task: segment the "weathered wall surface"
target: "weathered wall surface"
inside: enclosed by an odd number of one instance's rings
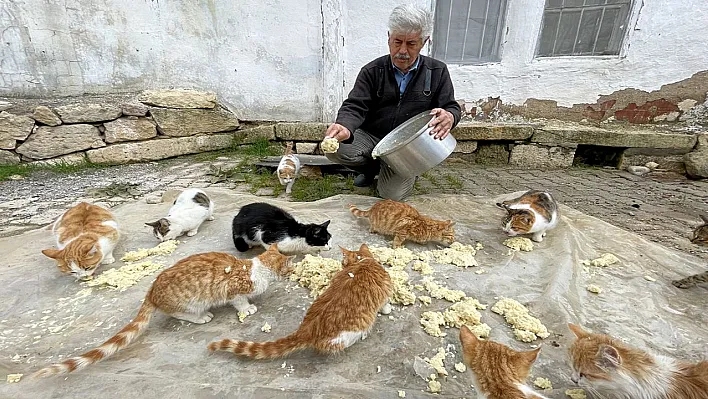
[[[243,119],[272,119],[315,120],[322,116],[322,16],[320,0],[293,1],[261,0],[150,1],[142,0],[3,0],[0,7],[0,96],[25,97],[42,97],[141,91],[147,88],[197,88],[214,92]]]

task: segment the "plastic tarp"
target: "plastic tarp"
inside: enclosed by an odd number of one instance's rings
[[[408,398],[429,397],[426,382],[414,372],[414,357],[432,357],[441,346],[450,352],[444,363],[450,375],[442,378],[442,397],[476,397],[469,371],[458,373],[452,366],[462,360],[457,328],[449,328],[444,339],[426,335],[419,323],[420,314],[427,310],[445,310],[451,303],[434,299],[431,305],[394,306],[393,317],[380,316],[368,338],[333,356],[304,351],[279,360],[251,361],[223,352],[210,355],[206,347],[210,341],[226,337],[257,341],[274,340],[295,330],[311,301],[307,290],[286,279],[274,283],[265,294],[253,301],[259,310],[240,323],[235,310],[229,306],[214,310],[215,318],[205,326],[187,323],[157,313],[145,334],[130,346],[109,359],[75,373],[34,381],[27,376],[41,367],[94,348],[127,324],[134,316],[154,276],[149,276],[124,292],[94,288],[89,292],[71,277],[60,274],[53,261],[43,256],[39,250],[55,246],[50,230],[44,228],[0,240],[1,265],[0,272],[0,372],[26,374],[18,384],[0,383],[1,398],[99,397],[104,398],[158,397],[181,398],[325,398],[334,397],[395,398],[402,389]],[[466,244],[482,243],[484,247],[475,257],[481,266],[469,268],[435,264],[435,279],[490,306],[482,312],[482,321],[492,326],[490,338],[524,351],[539,345],[543,346],[531,376],[550,378],[555,389],[546,395],[561,399],[566,388],[573,388],[567,349],[573,338],[566,325],[572,321],[594,331],[608,333],[631,344],[664,355],[696,362],[704,354],[708,338],[708,296],[703,288],[680,290],[669,284],[673,279],[705,270],[702,260],[661,246],[562,205],[560,225],[530,252],[513,252],[501,244],[507,238],[499,227],[503,211],[494,205],[501,199],[455,195],[415,196],[409,202],[430,217],[456,220],[457,240]],[[367,208],[377,199],[363,196],[337,196],[316,202],[297,203],[269,200],[288,210],[305,223],[332,219],[333,249],[321,255],[341,259],[337,245],[357,249],[361,243],[378,246],[390,245],[390,239],[369,233],[366,220],[357,220],[347,211],[350,202]],[[184,237],[174,254],[152,259],[168,266],[190,254],[211,251],[235,252],[231,236],[231,219],[242,205],[264,199],[223,190],[206,190],[216,203],[215,220],[205,222],[196,237]],[[158,243],[145,223],[165,215],[171,203],[149,205],[142,201],[122,205],[113,209],[124,235],[114,254],[118,260],[125,251],[153,247]],[[520,301],[547,326],[552,336],[529,344],[514,340],[511,328],[489,308],[503,295]],[[599,257],[603,252],[615,254],[621,261],[606,268],[590,267],[587,272],[580,261]],[[590,282],[604,288],[598,296],[585,290]],[[435,245],[406,244],[413,250],[435,249]],[[407,267],[413,283],[423,276]],[[273,327],[269,334],[260,330],[266,321]],[[255,257],[257,249],[240,257]],[[102,269],[121,267],[119,261]],[[475,274],[480,267],[488,272]]]

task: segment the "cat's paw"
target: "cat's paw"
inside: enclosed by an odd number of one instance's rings
[[[534,234],[533,236],[532,234],[531,240],[535,242],[542,242],[543,240],[543,234]]]
[[[249,304],[248,306],[243,309],[239,310],[242,312],[248,315],[251,315],[256,313],[257,312],[257,308],[256,305],[252,304]]]
[[[106,256],[102,261],[101,264],[108,265],[108,264],[112,264],[116,261],[114,257],[111,254],[110,256]]]
[[[198,324],[202,324],[210,322],[213,318],[214,317],[213,313],[207,311],[201,316],[201,320],[203,320],[203,322]]]
[[[211,221],[215,220],[214,216],[210,216],[205,220]]]
[[[196,229],[194,230],[189,231],[185,234],[189,237],[192,237],[196,235],[198,231]]]
[[[387,315],[391,313],[392,309],[391,305],[387,302],[380,310],[380,313],[384,315]]]

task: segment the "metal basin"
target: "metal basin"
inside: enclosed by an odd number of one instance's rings
[[[424,111],[408,120],[394,129],[376,145],[372,153],[372,158],[379,158],[389,166],[397,174],[407,178],[418,176],[433,168],[447,158],[453,151],[456,146],[456,139],[450,134],[443,140],[437,140],[428,133],[434,128],[428,126],[434,117],[430,115],[430,111]]]

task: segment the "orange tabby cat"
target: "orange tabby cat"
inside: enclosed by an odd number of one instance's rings
[[[460,340],[462,345],[464,363],[471,369],[474,379],[474,385],[478,392],[478,397],[489,399],[547,399],[524,384],[538,355],[540,348],[526,352],[518,352],[502,344],[491,341],[478,339],[467,327],[463,325],[460,331]]]
[[[641,350],[633,348],[607,335],[590,333],[573,324],[569,324],[569,328],[577,336],[570,349],[570,355],[574,371],[571,379],[598,397],[624,399],[708,399],[708,360],[693,364],[686,363],[662,356],[655,356]]]
[[[71,372],[107,358],[129,345],[146,329],[154,311],[159,310],[176,318],[199,324],[208,323],[213,317],[210,308],[230,303],[239,311],[250,315],[258,311],[255,305],[249,303],[248,299],[264,293],[270,282],[279,276],[288,274],[291,270],[292,257],[281,255],[275,243],[265,252],[250,260],[239,259],[227,253],[213,252],[193,255],[183,259],[159,274],[151,286],[135,319],[102,345],[77,357],[39,370],[34,376],[40,377]]]
[[[394,248],[400,247],[404,241],[408,240],[423,244],[432,241],[437,241],[449,245],[455,240],[454,222],[448,220],[440,221],[423,216],[414,208],[408,204],[386,199],[376,203],[367,211],[360,210],[354,205],[350,205],[350,210],[356,217],[368,217],[370,225],[370,232],[394,236],[393,243]]]
[[[58,249],[46,249],[41,252],[46,256],[56,260],[57,266],[61,272],[73,275],[77,279],[93,275],[99,264],[109,264],[114,263],[113,250],[119,238],[118,225],[111,213],[107,210],[99,206],[82,202],[68,210],[55,221],[52,230],[55,236]]]
[[[312,348],[325,353],[338,352],[350,346],[360,339],[364,339],[375,322],[378,310],[387,315],[391,310],[388,300],[392,290],[392,284],[389,275],[380,264],[376,261],[366,245],[362,244],[358,251],[349,251],[343,248],[343,269],[332,278],[330,285],[312,304],[299,327],[294,333],[275,341],[259,343],[226,339],[210,343],[208,347],[210,351],[230,351],[236,354],[256,359],[265,359],[281,357],[305,348]]]

